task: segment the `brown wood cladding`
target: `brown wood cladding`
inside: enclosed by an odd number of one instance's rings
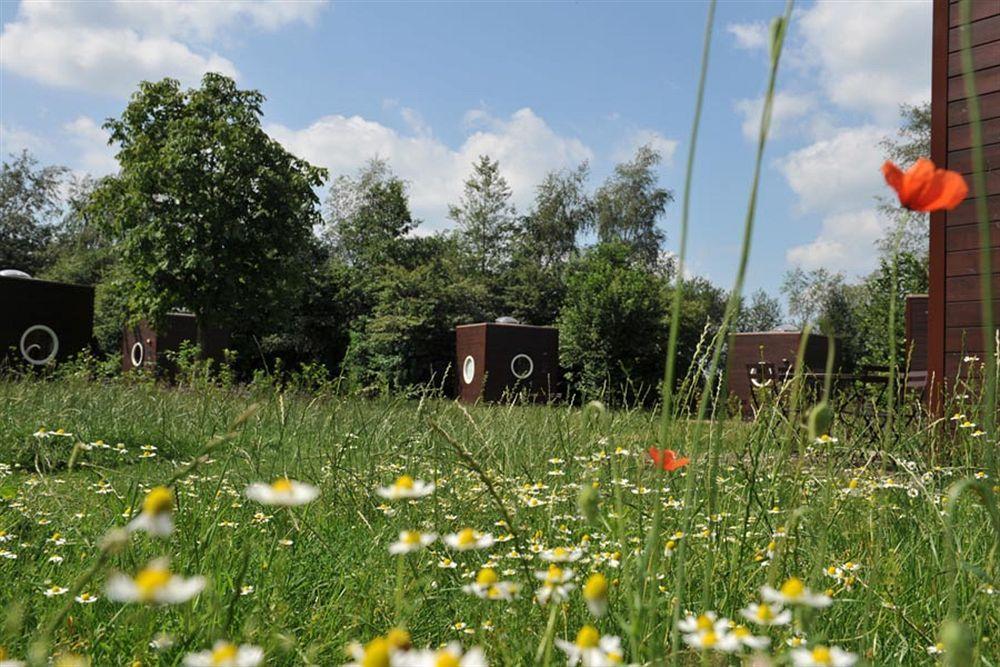
[[[748,374],[747,365],[763,361],[773,365],[778,373],[785,366],[794,365],[802,335],[801,331],[787,332],[753,332],[732,334],[729,339],[729,349],[727,355],[727,380],[730,393],[739,398],[744,416],[750,417],[753,413],[752,385]],[[828,337],[812,334],[806,344],[804,362],[805,368],[819,371],[825,368],[828,348]]]
[[[928,370],[938,379],[948,379],[964,368],[962,358],[967,353],[981,353],[992,336],[982,329],[981,298],[981,280],[988,278],[993,286],[996,303],[1000,306],[1000,0],[971,0],[969,29],[971,45],[971,56],[980,108],[992,268],[992,275],[984,277],[981,265],[981,238],[973,191],[967,200],[950,212],[931,215],[930,282],[928,336]],[[936,164],[963,173],[972,188],[972,169],[971,132],[960,48],[962,24],[958,3],[947,0],[933,0],[934,29],[932,63],[932,157]]]
[[[535,400],[543,400],[560,395],[562,379],[558,361],[558,329],[550,327],[494,323],[481,323],[456,326],[456,378],[459,398],[464,402],[473,403],[479,400],[496,401],[505,399],[510,391],[526,390]],[[472,382],[464,382],[463,372],[467,356],[471,357],[474,370]],[[529,361],[522,359],[518,365],[526,372],[530,363],[530,373],[521,379],[514,375],[515,357],[528,357]]]
[[[928,349],[928,296],[924,294],[919,295],[907,295],[904,314],[905,320],[905,338],[907,347],[906,351],[909,361],[909,371],[927,371]]]

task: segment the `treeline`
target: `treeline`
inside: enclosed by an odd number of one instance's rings
[[[664,250],[663,222],[674,195],[657,180],[658,153],[644,146],[595,188],[590,189],[588,164],[547,174],[537,186],[530,207],[517,211],[499,162],[483,155],[474,163],[459,200],[449,207],[450,230],[426,234],[411,213],[406,185],[386,161],[375,158],[353,174],[338,175],[320,196],[329,174],[289,153],[261,127],[263,95],[216,74],[207,74],[198,89],[183,90],[177,81],[143,82],[122,113],[105,124],[118,151],[119,172],[101,179],[72,179],[65,168],[39,165],[27,152],[9,158],[0,174],[0,268],[19,268],[41,278],[97,285],[96,337],[102,353],[116,357],[123,324],[143,318],[157,322],[171,309],[189,309],[205,325],[230,327],[241,372],[319,364],[357,389],[392,392],[433,383],[451,386],[444,374],[454,360],[454,325],[511,316],[524,323],[560,326],[560,359],[574,393],[614,401],[649,395],[662,376],[672,293],[677,288],[675,260]],[[726,292],[703,278],[683,277],[678,377],[684,378],[701,338],[712,336],[725,308]],[[783,321],[778,301],[759,291],[743,307],[737,327],[744,330],[768,330]]]

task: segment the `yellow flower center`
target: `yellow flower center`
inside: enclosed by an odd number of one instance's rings
[[[562,581],[563,575],[563,570],[554,564],[553,564],[549,566],[546,577],[546,582],[553,583],[558,583]]]
[[[813,662],[819,665],[831,665],[833,664],[830,650],[826,647],[822,646],[817,646],[812,650],[811,655]]]
[[[407,475],[402,475],[396,480],[395,485],[399,488],[410,490],[414,487],[414,480],[411,476]]]
[[[600,633],[593,625],[585,625],[579,631],[575,642],[577,646],[582,649],[590,649],[598,647],[600,639]]]
[[[389,642],[385,639],[380,637],[371,640],[365,648],[361,663],[362,667],[390,667],[390,647]]]
[[[386,639],[393,648],[406,650],[410,648],[411,644],[411,636],[407,630],[400,628],[393,628],[386,634]]]
[[[853,490],[857,488],[859,484],[859,482],[856,478],[852,478],[849,482],[848,487],[849,489]]]
[[[135,577],[134,582],[139,592],[140,598],[144,600],[149,600],[170,581],[171,573],[166,569],[159,567],[151,567],[141,570]]]
[[[559,558],[566,558],[568,551],[563,547],[556,547],[552,553],[554,557]]]
[[[149,514],[158,515],[169,512],[173,509],[173,495],[169,488],[159,486],[152,489],[146,496],[143,503],[143,512]]]
[[[477,541],[477,538],[474,530],[470,528],[465,528],[458,533],[458,544],[462,546],[469,546],[473,544]]]
[[[583,595],[586,600],[602,600],[607,597],[608,587],[608,583],[606,578],[603,574],[595,573],[589,577],[584,586],[583,591]]]
[[[292,491],[292,482],[286,477],[275,480],[271,485],[271,489],[277,493],[288,493]]]
[[[211,659],[213,665],[222,665],[232,661],[236,658],[238,651],[237,645],[227,642],[222,642],[212,650]]]
[[[460,667],[460,661],[459,657],[449,651],[445,650],[439,653],[435,662],[435,667]]]
[[[804,584],[798,577],[792,577],[783,584],[780,591],[783,596],[789,599],[796,599],[802,596],[805,589]]]
[[[408,545],[415,545],[420,543],[421,539],[421,534],[417,531],[404,531],[402,537],[402,542]]]
[[[737,638],[742,639],[749,637],[751,633],[749,631],[746,627],[742,626],[738,626],[733,629],[733,633]]]
[[[716,645],[718,638],[714,631],[708,631],[703,634],[701,638],[702,644],[705,648],[710,648]]]
[[[702,614],[697,618],[696,622],[696,626],[698,630],[702,632],[712,630],[714,624],[713,619],[706,615]]]
[[[774,616],[773,612],[769,605],[765,603],[763,603],[758,607],[756,615],[758,620],[765,622],[772,620]]]
[[[477,584],[484,586],[489,586],[497,583],[499,579],[496,572],[491,568],[482,568],[478,573],[476,579]]]
[[[834,566],[829,566],[827,569],[827,573],[832,576],[836,574],[837,568]]]

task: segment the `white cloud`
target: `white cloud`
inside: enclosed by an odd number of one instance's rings
[[[10,154],[18,154],[25,149],[36,153],[47,144],[45,139],[29,131],[19,127],[7,125],[0,121],[0,160],[6,160]]]
[[[827,97],[841,108],[869,113],[881,121],[895,120],[900,103],[919,103],[930,98],[931,4],[930,0],[902,2],[871,0],[864,2],[843,2],[831,0],[820,0],[798,16],[798,30],[801,40],[793,55],[798,64],[818,68],[819,80]]]
[[[770,137],[775,138],[787,131],[792,122],[812,113],[816,106],[814,95],[802,94],[802,95],[778,91],[775,96],[773,105],[770,132]],[[753,99],[742,99],[737,101],[735,105],[736,110],[743,116],[743,121],[741,126],[744,137],[752,141],[757,141],[763,104],[763,97]]]
[[[194,84],[208,70],[236,77],[237,69],[231,61],[207,47],[206,43],[243,24],[261,30],[273,30],[294,21],[312,22],[323,6],[316,2],[134,2],[123,0],[101,3],[41,1],[21,3],[16,18],[3,26],[1,63],[6,70],[49,85],[123,97],[132,91],[140,80],[173,76],[186,85]]]
[[[778,167],[797,196],[800,211],[827,213],[863,208],[871,205],[873,197],[884,188],[879,169],[884,158],[878,142],[892,130],[867,125],[840,129],[832,135],[793,152],[778,161]]]
[[[114,149],[108,145],[109,133],[90,118],[85,116],[81,116],[63,126],[64,132],[68,135],[69,141],[78,151],[77,165],[84,171],[94,176],[101,176],[118,171],[118,165],[114,155]]]
[[[763,21],[756,21],[747,23],[732,23],[727,25],[726,29],[735,39],[737,47],[748,50],[755,50],[768,48],[770,39],[770,29],[768,24]]]
[[[622,143],[621,141],[612,156],[615,160],[621,162],[631,160],[640,147],[648,145],[661,155],[663,166],[668,167],[673,164],[673,158],[679,142],[666,137],[657,131],[649,129],[639,129],[631,131]]]
[[[857,274],[870,271],[878,254],[874,243],[882,237],[886,229],[885,222],[872,207],[831,215],[824,218],[820,232],[815,240],[807,244],[796,246],[787,250],[786,259],[789,263],[807,269],[825,268],[850,274]]]
[[[471,132],[456,150],[434,137],[426,126],[417,125],[425,130],[407,135],[374,121],[357,116],[328,115],[301,129],[294,129],[278,124],[267,125],[265,129],[293,153],[314,163],[328,168],[333,176],[354,171],[373,156],[387,159],[396,173],[409,182],[411,205],[415,215],[427,221],[432,228],[445,219],[448,204],[457,201],[464,181],[470,173],[472,164],[482,153],[500,161],[500,170],[511,186],[515,203],[521,210],[529,205],[536,185],[548,170],[574,166],[585,160],[593,159],[593,152],[578,139],[559,135],[529,108],[522,108],[507,118],[499,118],[479,110],[475,119],[481,129]]]

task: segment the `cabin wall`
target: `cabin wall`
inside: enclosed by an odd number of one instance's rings
[[[983,356],[989,348],[990,336],[982,328],[980,288],[984,276],[980,266],[981,241],[975,210],[974,191],[970,190],[968,199],[950,212],[931,215],[928,350],[928,369],[937,382],[955,377],[965,355]],[[971,136],[961,59],[959,6],[957,0],[934,0],[934,17],[932,79],[932,158],[936,164],[962,173],[972,186]],[[993,309],[1000,314],[1000,3],[996,0],[972,0],[970,25],[973,62],[980,105],[985,160],[987,200],[991,230],[992,284],[997,300]]]

